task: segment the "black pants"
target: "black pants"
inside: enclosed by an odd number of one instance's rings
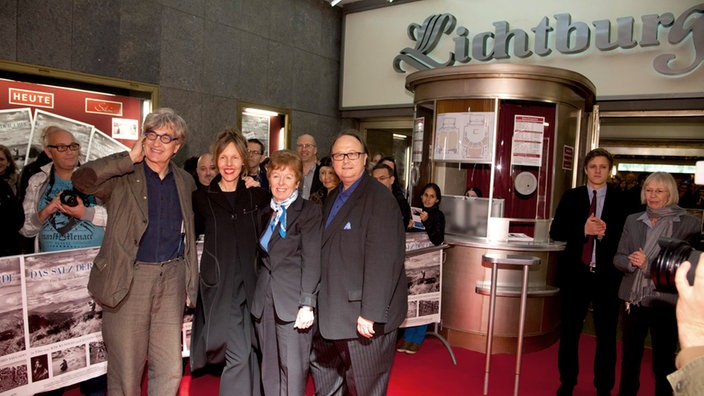
[[[640,384],[639,379],[645,339],[650,330],[652,340],[652,368],[655,379],[655,396],[673,395],[672,389],[666,377],[676,370],[675,362],[678,339],[678,333],[675,306],[665,302],[652,302],[651,307],[631,306],[628,313],[624,311],[623,318],[623,356],[619,396],[634,396],[638,394]]]
[[[588,267],[584,266],[569,282],[561,282],[561,318],[560,341],[558,352],[558,366],[560,374],[560,380],[563,387],[572,388],[576,385],[579,371],[578,347],[584,321],[590,302],[593,308],[593,314],[596,336],[596,350],[594,360],[594,378],[593,383],[597,390],[603,392],[611,391],[615,384],[616,350],[616,339],[620,301],[617,296],[618,286],[618,280],[603,274],[589,272]]]

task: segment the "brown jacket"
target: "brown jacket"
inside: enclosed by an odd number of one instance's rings
[[[133,164],[128,152],[121,152],[85,164],[73,173],[72,182],[75,188],[82,192],[93,195],[102,200],[108,211],[108,221],[104,239],[91,271],[88,287],[89,292],[102,306],[115,307],[122,301],[129,291],[133,278],[133,271],[140,240],[147,227],[148,217],[147,189],[144,171],[144,162]],[[184,258],[187,266],[186,275],[186,294],[189,298],[188,305],[192,307],[196,300],[198,280],[197,251],[191,197],[196,187],[192,176],[172,163],[172,167],[178,192],[185,230],[185,249]]]

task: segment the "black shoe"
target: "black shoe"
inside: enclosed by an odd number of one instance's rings
[[[572,396],[573,392],[573,387],[571,386],[561,385],[558,389],[556,393],[557,396]]]

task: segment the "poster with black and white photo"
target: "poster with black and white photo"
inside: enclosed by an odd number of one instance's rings
[[[28,143],[32,128],[32,114],[30,108],[21,108],[19,109],[12,109],[0,110],[0,142],[9,149],[19,169],[24,165],[27,154]]]
[[[104,374],[107,368],[107,355],[101,332],[102,318],[102,309],[90,296],[87,290],[88,276],[99,247],[0,258],[0,297],[4,303],[0,312],[0,396],[32,394],[48,391],[71,385]],[[183,335],[182,356],[189,357],[192,310],[186,310],[182,329]],[[198,244],[199,256],[202,251],[202,244]]]
[[[408,309],[406,318],[400,327],[407,327],[440,322],[440,305],[442,270],[442,258],[443,250],[440,249],[417,255],[407,255],[404,265],[408,282]]]
[[[24,320],[22,294],[22,275],[20,267],[20,256],[0,257],[0,301],[4,301],[0,306],[0,357],[12,354],[26,349],[24,328],[23,324]]]
[[[127,151],[131,150],[128,147],[94,127],[91,136],[90,143],[87,149],[87,160],[89,161],[104,157],[117,152]]]
[[[25,256],[25,273],[27,297],[27,308],[30,343],[31,347],[53,344],[83,335],[100,332],[102,312],[100,308],[90,296],[86,287],[89,273],[98,248],[90,248],[31,255]]]
[[[242,134],[247,139],[257,139],[264,143],[264,155],[268,157],[269,147],[270,147],[269,136],[270,118],[269,116],[244,113],[242,115]]]

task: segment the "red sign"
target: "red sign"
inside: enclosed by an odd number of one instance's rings
[[[86,98],[85,101],[85,111],[88,113],[100,114],[104,114],[116,116],[123,116],[123,104],[120,102],[110,101],[98,99]]]
[[[50,93],[14,88],[9,88],[9,103],[17,105],[50,108],[54,108],[54,94]]]
[[[572,170],[572,169],[574,165],[574,148],[570,146],[564,145],[563,148],[563,156],[562,169],[567,170]]]

